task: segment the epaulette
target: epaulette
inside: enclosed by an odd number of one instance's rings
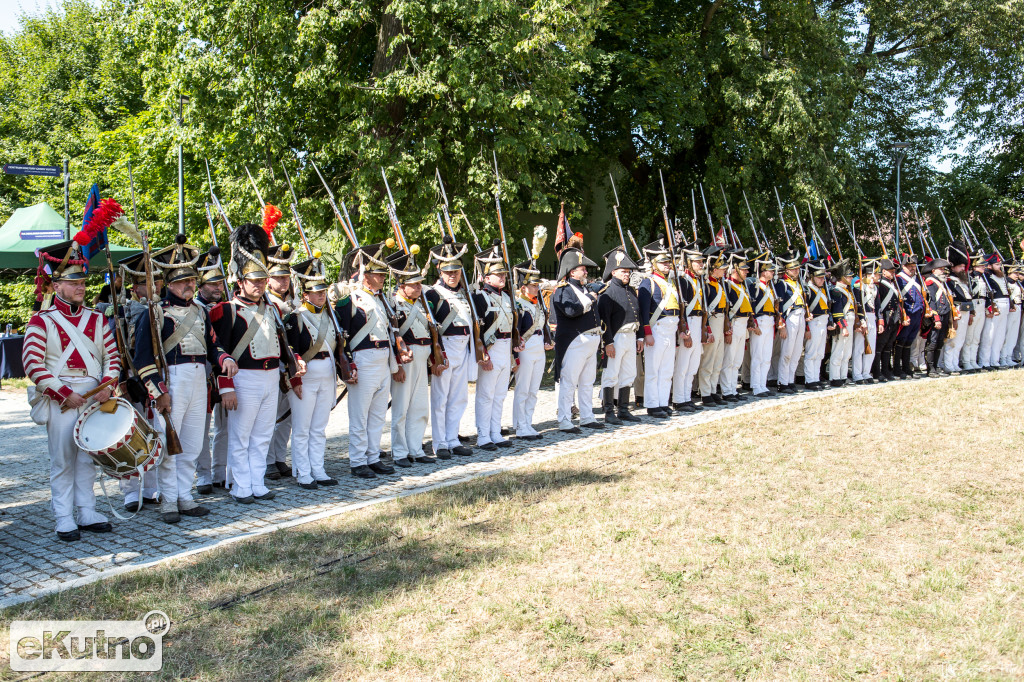
[[[561,281],[560,283],[556,285],[555,289],[557,289],[563,287],[567,285],[567,281]]]

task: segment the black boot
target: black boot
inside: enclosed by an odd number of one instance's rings
[[[914,379],[914,369],[911,360],[912,349],[910,344],[899,346],[901,372],[907,379]]]
[[[624,422],[616,415],[614,400],[615,388],[608,388],[602,388],[602,404],[605,416],[604,419],[606,423],[614,425],[620,425]]]
[[[617,403],[618,407],[618,417],[622,420],[628,422],[637,422],[641,421],[640,418],[631,414],[628,409],[630,388],[628,386],[619,389],[618,394],[618,399]]]

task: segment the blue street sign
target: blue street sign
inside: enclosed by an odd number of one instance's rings
[[[55,177],[60,177],[62,173],[62,168],[58,166],[43,166],[12,164],[5,164],[2,171],[7,174],[44,176]]]
[[[63,239],[65,233],[61,230],[27,230],[23,231],[20,231],[19,235],[22,240],[58,240]]]

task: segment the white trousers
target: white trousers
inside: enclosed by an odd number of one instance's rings
[[[279,401],[277,407],[277,413],[275,417],[275,426],[268,451],[266,463],[268,467],[276,462],[285,462],[287,458],[288,443],[292,427],[292,415],[287,416],[278,424],[276,420],[281,418],[290,408],[290,390],[288,395],[279,393]]]
[[[513,402],[513,426],[517,436],[530,436],[538,433],[533,426],[533,418],[538,397],[539,389],[544,372],[546,359],[542,335],[533,335],[527,340],[523,350],[519,355],[519,366],[517,370]]]
[[[606,365],[602,373],[601,382],[601,389],[608,388],[618,389],[632,386],[637,374],[637,355],[636,348],[637,338],[635,332],[620,332],[615,335],[613,341],[615,352],[615,358],[606,357]]]
[[[925,366],[924,355],[924,348],[928,340],[917,333],[911,345],[911,359],[912,365],[918,368],[922,368]]]
[[[865,312],[866,334],[855,333],[853,342],[852,359],[852,376],[854,381],[870,378],[872,364],[877,351],[876,346],[877,329],[876,316],[874,312]],[[872,351],[872,354],[865,354],[865,337]]]
[[[846,380],[848,376],[849,366],[852,353],[854,338],[853,324],[855,319],[854,314],[851,312],[846,314],[845,320],[849,334],[844,336],[841,329],[836,330],[836,335],[832,337],[832,346],[829,364],[829,377],[830,381]]]
[[[228,458],[232,476],[232,495],[236,497],[246,497],[250,495],[265,495],[268,491],[264,481],[267,465],[267,454],[278,410],[279,384],[279,373],[276,368],[272,370],[242,369],[238,371],[233,380],[238,406],[227,414],[229,435]]]
[[[468,385],[470,373],[470,365],[475,363],[469,335],[464,336],[444,336],[441,340],[450,366],[438,377],[434,377],[430,383],[430,393],[432,446],[435,453],[443,449],[451,449],[461,444],[458,438],[459,426],[468,402]]]
[[[779,377],[779,369],[781,364],[782,348],[783,343],[780,335],[776,332],[774,337],[769,369],[767,376],[767,381],[778,381]]]
[[[203,445],[197,463],[197,477],[199,485],[208,485],[214,482],[221,483],[228,481],[227,461],[228,441],[227,418],[227,411],[220,402],[213,406],[212,412],[208,412],[205,420]],[[212,435],[209,427],[212,420]]]
[[[678,325],[677,317],[666,317],[658,320],[652,329],[654,346],[644,346],[644,408],[665,407],[669,406],[674,367],[675,348]]]
[[[951,339],[947,338],[943,346],[940,358],[940,366],[949,372],[957,372],[961,370],[960,359],[962,350],[966,340],[968,328],[968,318],[967,313],[962,312],[961,318],[958,322],[958,327],[956,331],[956,335]]]
[[[1020,331],[1021,315],[1021,309],[1018,305],[1017,308],[1012,312],[1007,311],[1006,329],[1005,338],[999,360],[1000,365],[1006,367],[1014,365],[1013,353],[1017,344]]]
[[[158,475],[158,470],[155,466],[138,476],[127,479],[120,479],[118,483],[119,489],[123,493],[125,505],[134,504],[139,501],[140,495],[148,499],[156,498],[159,492]],[[139,413],[143,415],[147,414],[147,407],[136,403],[132,403]]]
[[[716,392],[724,360],[725,351],[724,334],[724,313],[709,318],[709,324],[714,340],[703,346],[699,363],[698,376],[699,391],[702,397],[710,396]]]
[[[748,317],[737,317],[733,322],[732,342],[724,345],[723,362],[719,380],[723,396],[736,395],[738,388],[738,376],[744,356],[744,351],[748,334],[747,323]]]
[[[697,315],[688,317],[688,326],[693,343],[690,348],[686,348],[684,344],[680,341],[676,348],[674,370],[672,385],[672,403],[683,403],[691,401],[693,382],[699,368],[703,345],[701,341],[702,317]]]
[[[391,381],[392,418],[391,433],[391,442],[392,456],[394,460],[423,456],[423,438],[427,427],[429,411],[428,382],[428,360],[432,350],[430,346],[412,345],[409,348],[413,356],[412,362],[404,365],[405,381],[401,382]]]
[[[749,337],[750,363],[750,383],[752,393],[756,395],[767,392],[767,379],[771,361],[774,339],[775,318],[770,315],[755,317],[761,335],[751,333]]]
[[[490,443],[499,443],[505,440],[501,434],[501,422],[504,400],[508,392],[511,368],[511,339],[497,339],[487,351],[493,368],[487,371],[479,370],[476,383],[475,416],[478,446]]]
[[[331,411],[335,404],[337,387],[337,374],[333,360],[329,357],[309,360],[307,370],[302,379],[302,399],[298,399],[292,390],[287,395],[291,410],[292,470],[298,483],[308,484],[316,480],[324,480],[329,478],[324,468],[326,440],[326,430]]]
[[[995,307],[999,314],[987,320],[985,327],[982,331],[978,363],[982,367],[997,366],[1005,338],[1007,326],[1009,302],[1006,298],[995,299]]]
[[[1014,360],[1019,363],[1024,357],[1024,315],[1022,315],[1021,324],[1019,329],[1018,340],[1014,352]]]
[[[349,452],[350,468],[379,462],[380,444],[387,411],[391,380],[389,348],[367,348],[352,353],[357,369],[357,383],[349,386],[348,400],[349,432]]]
[[[598,334],[578,335],[570,344],[563,355],[560,369],[557,402],[557,417],[560,429],[568,429],[573,427],[571,412],[574,396],[577,397],[581,425],[596,422],[593,410],[593,396],[597,365],[597,355],[600,339]]]
[[[85,525],[105,522],[107,518],[95,511],[94,483],[96,474],[96,466],[90,455],[78,448],[73,437],[75,424],[88,403],[80,409],[61,412],[60,403],[50,400],[47,426],[48,448],[50,460],[51,505],[56,517],[56,531],[63,532],[75,530],[78,524]],[[80,396],[98,385],[98,380],[86,377],[61,377],[62,381]],[[74,516],[75,507],[78,511],[77,525]]]
[[[781,353],[779,359],[778,380],[779,386],[790,385],[794,383],[796,371],[802,355],[805,330],[805,311],[803,307],[794,306],[786,317],[785,321],[787,333],[787,338],[781,341]]]
[[[178,435],[183,451],[175,456],[162,456],[158,469],[161,504],[161,511],[171,512],[194,507],[192,487],[195,480],[198,457],[203,443],[203,430],[206,421],[207,393],[207,371],[205,363],[186,363],[168,366],[168,388],[171,400],[170,421]],[[162,421],[157,420],[159,430],[163,429]]]
[[[827,328],[830,316],[826,313],[813,317],[808,323],[810,334],[810,339],[806,340],[804,356],[804,373],[805,385],[819,382],[821,366],[825,353],[827,337]]]
[[[981,339],[984,328],[988,321],[986,314],[986,304],[985,299],[974,299],[975,314],[973,323],[967,325],[966,336],[960,359],[962,369],[976,369],[980,367],[978,360]]]

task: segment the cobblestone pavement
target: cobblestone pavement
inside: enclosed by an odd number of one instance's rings
[[[343,403],[334,410],[329,424],[326,463],[327,473],[341,482],[338,486],[310,491],[300,489],[292,478],[267,483],[277,494],[274,500],[247,506],[232,503],[223,489],[197,499],[212,509],[208,517],[184,518],[173,527],[162,523],[155,508],[149,507],[128,522],[111,516],[97,481],[97,508],[111,519],[115,531],[107,534],[84,533],[79,542],[65,543],[57,540],[53,531],[54,519],[49,505],[48,460],[45,428],[31,422],[24,392],[0,392],[0,608],[165,560],[207,550],[226,543],[331,516],[363,506],[504,471],[593,448],[610,441],[621,442],[785,403],[823,397],[819,392],[751,400],[730,409],[722,407],[660,421],[645,417],[641,423],[585,432],[578,436],[560,433],[553,419],[538,425],[545,437],[538,441],[513,441],[513,447],[490,452],[477,449],[472,456],[420,465],[371,480],[356,479],[349,475],[347,459],[347,413]],[[541,390],[536,415],[555,414],[555,390]],[[472,396],[462,423],[462,435],[474,435]],[[122,502],[115,482],[108,479],[106,487],[115,506]],[[511,424],[512,395],[505,402],[504,424]],[[385,428],[384,449],[389,448],[389,421]],[[864,390],[860,386],[841,390]]]

